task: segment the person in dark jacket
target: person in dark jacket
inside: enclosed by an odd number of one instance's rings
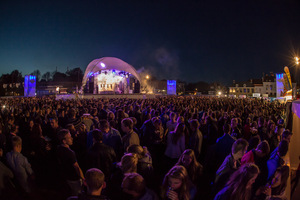
[[[246,151],[248,146],[248,142],[244,139],[241,138],[236,141],[233,143],[231,152],[224,160],[224,161],[217,171],[216,174],[214,188],[216,194],[220,189],[224,187],[232,174],[240,167],[241,163],[240,161]]]
[[[111,175],[111,171],[113,163],[116,162],[116,155],[112,147],[109,146],[103,143],[103,134],[100,130],[96,129],[95,128],[92,132],[93,138],[93,145],[89,150],[87,154],[87,168],[97,168],[104,172],[104,173],[108,179]]]
[[[289,144],[288,141],[284,140],[282,140],[279,145],[277,154],[272,158],[267,161],[268,173],[268,180],[271,180],[273,177],[275,173],[277,168],[282,166],[286,163],[285,162],[283,158],[284,157],[285,157],[288,151]]]
[[[223,129],[224,135],[221,137],[217,139],[217,143],[216,143],[218,155],[218,160],[220,160],[222,162],[228,154],[232,153],[231,152],[233,143],[237,140],[230,135],[231,129],[230,125],[228,124],[224,124]]]

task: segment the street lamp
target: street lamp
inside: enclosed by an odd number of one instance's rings
[[[297,66],[299,63],[299,58],[297,57],[295,57],[295,62]]]
[[[149,79],[150,78],[149,75],[146,75],[146,79]]]

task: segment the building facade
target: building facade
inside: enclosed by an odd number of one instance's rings
[[[230,96],[239,97],[276,97],[276,78],[275,74],[271,72],[270,74],[262,75],[264,76],[260,79],[251,79],[247,81],[241,82],[237,82],[233,81],[233,83],[229,88],[229,94]]]

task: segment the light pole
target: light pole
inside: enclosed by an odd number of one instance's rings
[[[148,81],[150,77],[151,76],[147,75],[144,77],[146,78],[145,83],[145,88],[144,86],[145,93],[148,93],[148,87],[147,89],[148,83]]]

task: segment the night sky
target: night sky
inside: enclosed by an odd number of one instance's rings
[[[88,64],[94,59],[104,57],[117,57],[132,65],[137,69],[144,67],[151,75],[161,79],[178,79],[190,82],[202,81],[211,82],[216,81],[228,84],[234,79],[238,81],[253,78],[261,78],[263,72],[283,72],[284,65],[293,66],[293,56],[299,55],[300,43],[300,0],[234,0],[164,1],[124,0],[120,1],[82,0],[60,1],[50,0],[29,1],[0,0],[0,75],[18,69],[24,75],[39,69],[42,74],[48,71],[52,72],[57,68],[61,72],[66,72],[67,67],[71,68],[79,67],[84,71]]]

